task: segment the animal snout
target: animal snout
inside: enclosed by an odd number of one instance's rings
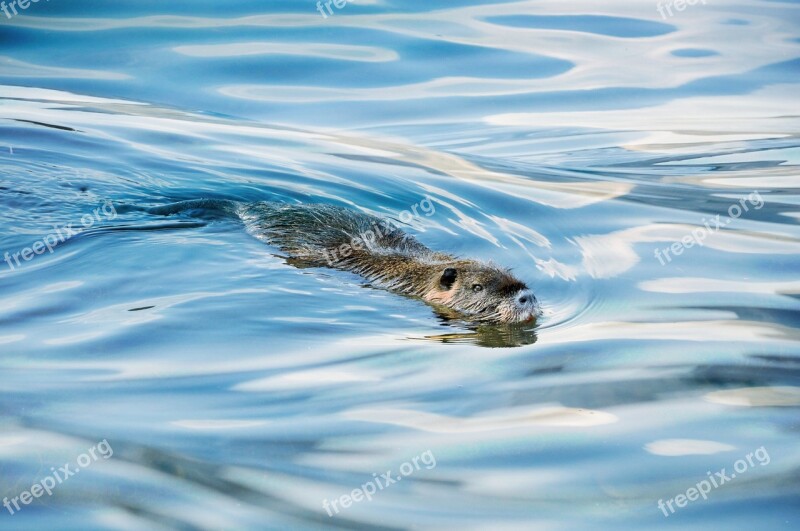
[[[516,306],[522,311],[536,313],[538,306],[538,302],[536,298],[530,290],[526,289],[524,290],[520,290],[516,296]]]
[[[516,299],[519,304],[524,305],[535,304],[536,300],[532,293],[527,289],[523,290],[520,290],[517,295]]]

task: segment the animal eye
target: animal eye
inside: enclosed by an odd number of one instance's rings
[[[483,290],[483,286],[480,284],[474,284],[472,287],[473,292],[479,292]]]

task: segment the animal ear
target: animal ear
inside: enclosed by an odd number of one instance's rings
[[[440,285],[443,289],[448,290],[451,288],[456,279],[457,275],[457,270],[454,268],[446,268],[443,272],[440,281]]]

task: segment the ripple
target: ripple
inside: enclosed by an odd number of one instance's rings
[[[558,427],[590,427],[614,423],[618,421],[616,416],[606,412],[573,408],[554,407],[522,411],[510,411],[500,415],[465,418],[451,417],[418,411],[410,410],[380,409],[363,409],[347,411],[342,415],[346,419],[390,424],[435,433],[449,434],[490,432],[539,426]]]
[[[317,388],[321,386],[336,385],[369,382],[378,382],[382,380],[379,376],[336,369],[319,369],[313,370],[287,373],[276,376],[240,383],[232,388],[237,391],[258,392],[264,392],[278,390],[310,388]]]
[[[675,57],[698,58],[716,56],[720,54],[713,50],[706,49],[692,48],[683,48],[681,49],[676,49],[671,52]]]
[[[192,57],[213,58],[241,57],[252,55],[298,55],[302,56],[351,61],[376,62],[396,61],[399,56],[395,51],[378,47],[320,43],[239,42],[209,45],[185,45],[172,48],[175,52]]]
[[[677,30],[676,26],[647,20],[618,17],[589,15],[564,15],[560,16],[550,15],[545,16],[527,15],[513,15],[515,16],[488,17],[484,20],[488,22],[507,26],[534,29],[560,30],[590,33],[609,36],[628,38],[653,37],[667,34]]]
[[[733,320],[707,320],[705,321],[670,322],[598,322],[582,325],[576,325],[566,329],[554,328],[544,328],[539,331],[540,341],[548,344],[605,340],[637,339],[645,340],[686,341],[694,342],[703,341],[733,341],[762,343],[774,341],[792,342],[800,340],[800,330],[773,324]]]
[[[15,517],[22,527],[196,528],[261,529],[409,527],[521,528],[648,528],[661,517],[655,503],[697,482],[697,472],[730,467],[731,449],[768,448],[774,462],[726,490],[702,512],[681,514],[685,526],[775,527],[795,517],[788,495],[797,484],[796,420],[798,364],[798,210],[797,6],[784,1],[697,5],[663,22],[654,3],[610,0],[391,3],[358,1],[325,20],[308,3],[276,2],[108,5],[39,3],[36,14],[4,21],[3,142],[0,146],[0,253],[25,247],[54,219],[78,219],[95,197],[121,200],[120,219],[25,269],[0,271],[0,490],[17,493],[89,441],[108,436],[116,451],[105,467],[61,487],[57,495]],[[432,249],[507,265],[534,288],[546,311],[540,322],[520,327],[472,327],[423,304],[367,286],[355,275],[286,260],[238,223],[213,217],[155,220],[139,207],[201,197],[246,201],[325,202],[393,218],[427,195],[437,211],[403,226]],[[336,498],[429,449],[438,464],[334,518],[325,514],[321,500]],[[652,256],[756,188],[765,202],[664,267]]]
[[[728,280],[709,278],[674,277],[639,282],[639,288],[646,291],[666,293],[710,293],[717,292],[767,294],[796,295],[800,294],[800,281],[778,281],[770,282],[747,280]]]
[[[226,419],[222,420],[216,419],[208,420],[178,420],[171,422],[172,425],[190,430],[203,431],[217,431],[238,430],[247,429],[264,426],[268,423],[264,421]]]
[[[696,455],[710,455],[722,452],[732,451],[736,448],[730,445],[714,441],[687,439],[665,439],[651,442],[646,444],[644,448],[648,452],[655,455],[675,457],[673,456]]]
[[[783,407],[800,406],[800,387],[784,386],[769,386],[765,387],[749,387],[711,392],[705,395],[705,400],[718,404],[734,406],[757,407]]]
[[[760,134],[783,135],[800,134],[800,120],[784,119],[787,109],[791,108],[800,85],[794,84],[783,84],[760,89],[746,95],[728,96],[723,95],[688,97],[650,107],[643,113],[641,109],[619,109],[606,111],[515,113],[491,115],[485,118],[486,122],[493,125],[522,126],[534,124],[540,127],[578,127],[641,131],[647,133],[632,143],[628,147],[662,142],[664,137],[655,132],[659,130],[674,132],[670,144],[707,143],[709,131],[723,134],[746,133],[746,138],[760,139]],[[691,116],[703,116],[696,119]]]
[[[3,68],[2,73],[2,77],[67,79],[74,78],[92,80],[126,80],[132,78],[129,75],[107,71],[58,67],[34,64],[25,62],[6,56],[0,56],[0,62]]]

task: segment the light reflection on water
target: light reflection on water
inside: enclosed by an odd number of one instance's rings
[[[609,2],[355,2],[324,20],[311,2],[165,4],[147,2],[39,3],[0,26],[0,147],[1,253],[14,253],[111,200],[120,214],[14,269],[0,262],[0,497],[13,497],[96,442],[108,438],[115,455],[14,514],[0,508],[0,529],[87,529],[492,528],[797,527],[797,412],[800,383],[797,274],[800,249],[798,177],[798,6],[785,2],[699,3],[664,21],[653,3]],[[290,263],[235,222],[210,216],[153,218],[134,207],[202,197],[335,203],[386,217],[404,211],[429,195],[436,214],[414,219],[406,228],[432,249],[506,264],[532,286],[546,313],[534,327],[474,327],[416,301],[371,288],[354,275]],[[772,459],[665,519],[656,503],[674,496],[762,446]],[[429,449],[438,463],[331,518],[321,506]],[[764,201],[663,265],[655,255],[757,190]]]

